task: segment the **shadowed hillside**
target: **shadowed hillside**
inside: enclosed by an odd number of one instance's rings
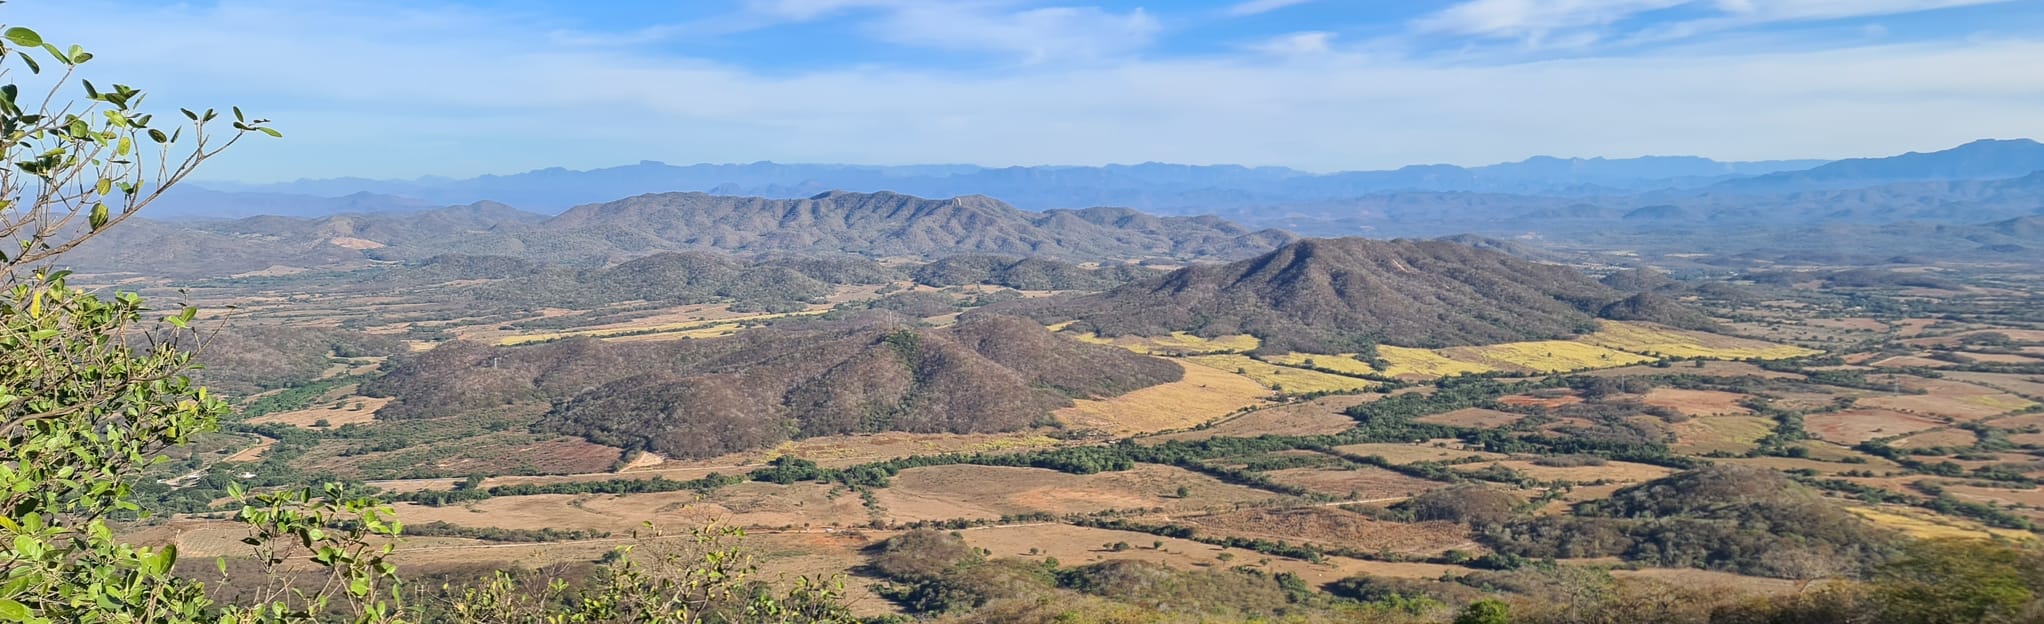
[[[396,398],[377,414],[383,418],[432,418],[513,404],[554,405],[540,426],[620,447],[646,449],[676,457],[701,457],[771,445],[793,437],[885,431],[964,433],[1009,431],[1050,423],[1050,411],[1071,405],[1072,398],[1111,396],[1180,378],[1178,366],[1118,349],[1069,341],[1023,319],[985,316],[945,329],[916,328],[894,315],[872,313],[841,321],[789,324],[716,339],[615,343],[584,339],[508,348],[457,342],[398,361],[389,373],[364,385],[363,392]]]
[[[1047,301],[1016,302],[1007,308],[1046,321],[1073,319],[1104,335],[1152,335],[1184,330],[1207,336],[1247,333],[1261,337],[1266,349],[1323,352],[1353,351],[1372,343],[1427,347],[1563,338],[1593,330],[1596,313],[1624,296],[1568,267],[1530,262],[1501,253],[1444,241],[1313,239],[1297,242],[1260,257],[1224,265],[1195,266],[1096,295]],[[1616,308],[1630,314],[1666,314],[1683,309],[1677,304],[1655,302]]]

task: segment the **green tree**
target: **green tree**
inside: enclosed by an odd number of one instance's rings
[[[2009,621],[2027,608],[2037,608],[2038,592],[2044,589],[2044,555],[2014,546],[1977,539],[1936,539],[1912,543],[1901,558],[1882,567],[1874,581],[1874,593],[1882,608],[1882,622],[1906,623],[1985,622]]]
[[[1509,605],[1499,600],[1486,598],[1469,604],[1454,620],[1454,624],[1509,624],[1511,620]]]
[[[68,274],[50,266],[62,255],[136,214],[203,164],[249,134],[282,135],[240,112],[187,111],[173,127],[138,109],[144,92],[121,84],[103,89],[72,76],[93,55],[77,46],[60,48],[26,27],[0,27],[0,240],[0,511],[0,622],[261,623],[465,621],[488,622],[778,623],[850,621],[833,585],[806,579],[790,593],[774,593],[750,579],[755,568],[739,551],[722,545],[736,531],[701,531],[686,554],[608,557],[595,585],[576,592],[551,582],[548,593],[507,595],[498,583],[449,590],[457,599],[445,604],[406,606],[396,567],[387,560],[402,526],[385,506],[336,484],[253,494],[231,487],[261,579],[240,604],[214,604],[202,582],[174,574],[176,549],[130,545],[117,538],[113,522],[145,513],[130,497],[146,467],[167,459],[162,451],[217,427],[229,404],[189,379],[196,309],[152,310],[134,292],[100,296],[68,283]],[[545,603],[516,602],[534,594],[549,597]]]

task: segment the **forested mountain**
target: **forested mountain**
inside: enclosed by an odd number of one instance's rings
[[[1207,336],[1246,333],[1261,337],[1267,349],[1318,352],[1352,352],[1370,343],[1431,347],[1567,337],[1594,329],[1597,314],[1625,296],[1569,267],[1532,262],[1450,241],[1306,239],[1261,256],[1224,265],[1199,265],[1095,295],[1004,304],[998,308],[1048,321],[1073,320],[1104,335],[1151,335],[1184,330]],[[1670,304],[1620,306],[1619,311],[1643,313],[1681,307]]]
[[[425,353],[399,358],[387,374],[364,385],[363,392],[395,398],[377,417],[399,419],[451,416],[480,409],[550,409],[541,426],[614,446],[652,450],[674,457],[700,457],[772,445],[791,437],[886,431],[971,433],[1014,430],[1048,423],[1051,411],[1071,404],[1072,398],[1110,396],[1181,378],[1179,366],[1112,347],[1082,343],[1055,335],[1026,320],[988,315],[940,329],[915,327],[899,316],[874,311],[839,320],[758,328],[725,338],[647,342],[609,342],[575,339],[522,347],[495,347],[456,341]]]

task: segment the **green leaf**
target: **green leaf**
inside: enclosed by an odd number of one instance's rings
[[[22,603],[11,599],[0,599],[0,620],[17,622],[26,621],[33,615],[28,607]]]
[[[44,43],[42,37],[33,30],[23,27],[14,27],[6,30],[2,36],[10,42],[23,47],[41,47]]]
[[[89,215],[89,225],[91,230],[96,231],[102,228],[108,223],[109,219],[108,207],[103,203],[95,203]],[[102,186],[101,194],[105,193],[105,186]]]
[[[283,136],[280,131],[267,127],[259,127],[258,130],[274,138],[282,138]]]

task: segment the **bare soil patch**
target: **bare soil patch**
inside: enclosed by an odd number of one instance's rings
[[[895,477],[891,486],[874,492],[887,519],[894,522],[955,519],[989,519],[1033,513],[1070,514],[1102,511],[1162,508],[1178,512],[1230,508],[1235,504],[1273,499],[1279,495],[1229,484],[1179,468],[1146,464],[1127,471],[1075,475],[1042,469],[982,466],[936,466],[905,470]],[[1189,495],[1178,499],[1176,492],[1181,485]]]
[[[1354,469],[1332,469],[1298,468],[1266,472],[1266,476],[1274,481],[1336,496],[1352,496],[1359,499],[1374,499],[1409,496],[1443,487],[1442,483],[1409,476],[1374,467],[1358,467]]]
[[[1367,551],[1385,551],[1413,554],[1433,554],[1449,549],[1471,549],[1470,530],[1464,525],[1452,522],[1405,523],[1375,520],[1354,512],[1331,507],[1312,507],[1286,510],[1256,510],[1180,519],[1180,523],[1196,526],[1200,533],[1312,543],[1327,546]]]
[[[350,396],[334,402],[321,401],[321,406],[308,409],[270,414],[247,420],[253,424],[286,424],[303,428],[314,428],[323,420],[327,427],[338,427],[350,424],[364,424],[373,422],[375,412],[392,400],[388,398]]]
[[[1742,453],[1755,447],[1757,442],[1773,432],[1776,423],[1770,419],[1753,416],[1706,416],[1671,425],[1677,440],[1670,447],[1679,452],[1689,454],[1702,454],[1718,451],[1733,453]]]
[[[1854,445],[1871,440],[1898,436],[1943,426],[1942,422],[1923,416],[1881,409],[1853,409],[1840,411],[1814,414],[1805,417],[1805,428],[1818,438],[1844,445]]]
[[[1169,441],[1196,440],[1217,437],[1252,437],[1260,435],[1322,435],[1339,433],[1355,427],[1356,422],[1342,411],[1346,408],[1383,398],[1382,394],[1364,394],[1360,395],[1336,395],[1260,409],[1226,420],[1207,428],[1139,438],[1138,443],[1155,444]]]
[[[1367,443],[1336,447],[1336,450],[1359,456],[1375,456],[1383,458],[1391,463],[1401,465],[1424,461],[1441,461],[1459,459],[1475,456],[1490,459],[1507,459],[1507,455],[1458,448],[1461,443],[1458,439],[1450,446],[1435,446],[1427,444]]]
[[[1673,409],[1688,416],[1750,415],[1751,410],[1739,404],[1749,396],[1737,393],[1709,390],[1692,390],[1661,387],[1652,389],[1642,397],[1642,403]]]
[[[1523,419],[1526,415],[1481,408],[1467,408],[1450,412],[1427,415],[1414,420],[1424,423],[1487,429],[1506,427]]]
[[[1977,443],[1978,437],[1970,431],[1953,428],[1945,428],[1926,431],[1892,441],[1891,446],[1904,449],[1946,447],[1970,447]]]

